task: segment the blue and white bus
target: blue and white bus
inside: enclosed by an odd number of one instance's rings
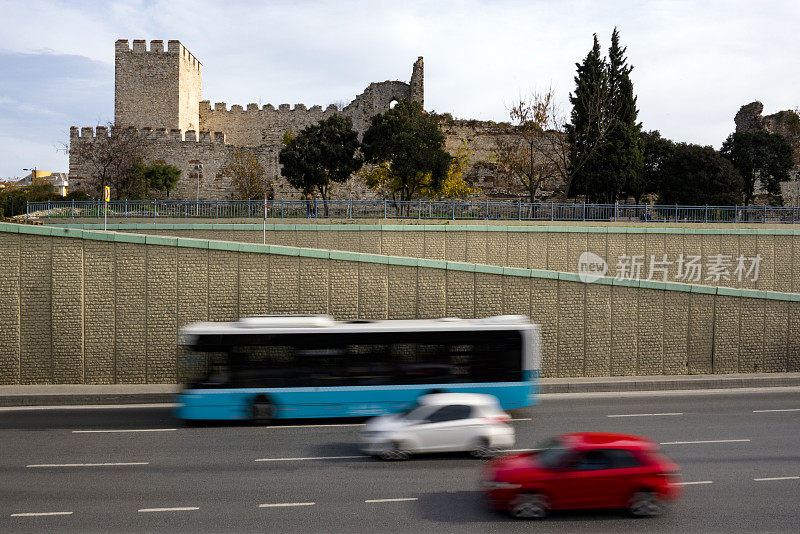
[[[461,392],[490,394],[496,396],[505,410],[536,404],[540,364],[540,329],[523,316],[499,316],[480,319],[392,320],[369,321],[365,320],[337,321],[327,316],[261,316],[241,319],[237,322],[195,323],[182,329],[180,340],[186,351],[181,358],[181,372],[187,384],[178,398],[177,417],[188,420],[248,420],[263,423],[279,418],[314,418],[371,416],[401,411],[412,407],[419,396],[433,392]]]

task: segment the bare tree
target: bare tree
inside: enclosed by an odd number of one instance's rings
[[[271,189],[266,179],[266,169],[253,151],[241,148],[235,148],[229,154],[226,162],[220,171],[224,175],[230,178],[237,198],[244,199],[263,199],[265,194]]]
[[[70,139],[69,152],[71,167],[77,169],[83,179],[83,184],[88,193],[99,195],[105,186],[111,186],[115,198],[139,198],[148,191],[141,172],[142,153],[139,134],[135,128],[119,128],[109,124],[111,136],[104,135],[106,130],[98,126],[97,136],[90,138],[76,137]]]
[[[568,168],[569,152],[563,132],[563,124],[557,116],[553,99],[553,91],[550,89],[543,93],[534,92],[510,108],[509,113],[513,125],[510,135],[498,137],[495,142],[494,156],[501,171],[516,179],[527,191],[530,202],[534,202],[539,194],[542,186],[546,181],[565,176]]]

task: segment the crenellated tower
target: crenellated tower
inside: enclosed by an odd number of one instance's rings
[[[199,103],[201,99],[202,65],[178,40],[169,40],[166,51],[162,40],[151,40],[149,51],[145,40],[134,40],[131,49],[128,40],[117,40],[115,47],[115,126],[125,126],[189,130],[199,130]]]

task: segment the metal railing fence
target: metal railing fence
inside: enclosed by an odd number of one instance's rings
[[[446,201],[328,200],[327,209],[321,200],[203,200],[198,201],[180,200],[121,200],[108,202],[107,216],[114,218],[271,218],[318,218],[345,219],[368,218],[403,219],[500,220],[549,221],[600,221],[689,223],[800,223],[800,207],[744,206],[695,206],[562,203],[531,203],[508,201]],[[106,208],[103,201],[46,201],[27,203],[27,218],[103,218]]]

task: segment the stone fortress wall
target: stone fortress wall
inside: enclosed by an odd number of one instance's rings
[[[424,70],[422,57],[414,63],[409,83],[398,81],[372,83],[344,108],[284,104],[259,106],[253,103],[243,106],[202,100],[202,64],[177,40],[168,41],[166,50],[161,40],[151,41],[149,51],[145,41],[117,40],[115,47],[115,127],[136,127],[141,132],[143,156],[149,161],[162,160],[182,170],[182,178],[170,198],[196,198],[199,184],[200,199],[229,199],[233,193],[229,178],[221,175],[220,170],[236,147],[245,147],[258,157],[272,186],[275,198],[299,198],[300,194],[281,177],[277,158],[284,132],[297,132],[339,111],[350,118],[361,136],[368,127],[372,117],[387,110],[393,102],[407,97],[424,104]],[[498,139],[507,139],[514,134],[512,125],[487,121],[457,120],[441,117],[441,125],[446,137],[446,148],[452,155],[465,144],[471,153],[471,164],[464,177],[479,189],[477,199],[525,199],[527,194],[521,185],[500,172],[492,157]],[[784,204],[796,205],[800,200],[797,172],[800,167],[800,134],[788,128],[789,111],[762,117],[763,104],[755,102],[742,107],[736,117],[737,130],[759,128],[783,134],[793,142],[797,167],[794,173],[795,179],[782,185]],[[344,184],[334,184],[331,189],[332,198],[376,198],[375,192],[366,187],[362,180],[354,177]],[[70,181],[74,189],[92,189],[86,163],[70,153]],[[225,136],[223,142],[199,151],[190,141],[205,132],[218,138],[217,131]],[[559,198],[563,185],[557,178],[542,185],[541,199]],[[98,142],[96,136],[79,134],[70,137],[70,144]],[[179,130],[183,144],[174,143],[177,138],[173,130]],[[153,137],[150,130],[168,134]],[[194,171],[197,164],[204,166],[201,173]]]
[[[172,194],[172,198],[197,198],[208,199],[229,198],[233,192],[230,179],[219,172],[236,147],[244,147],[256,154],[273,186],[276,198],[298,198],[300,194],[281,177],[278,157],[284,132],[290,131],[295,133],[338,112],[350,118],[360,136],[368,128],[372,117],[389,109],[393,102],[407,98],[424,104],[423,60],[420,56],[414,64],[410,82],[392,81],[373,83],[340,111],[333,104],[327,107],[281,104],[276,108],[271,103],[260,107],[256,104],[226,106],[224,102],[211,103],[201,99],[202,65],[179,41],[170,40],[165,51],[162,41],[151,41],[149,51],[145,41],[135,40],[131,49],[127,40],[117,40],[115,47],[115,128],[134,127],[142,139],[141,150],[146,161],[162,160],[183,170],[181,179]],[[70,151],[70,180],[75,188],[90,189],[90,169],[75,150]],[[96,134],[89,128],[72,127],[70,145],[101,142],[106,134],[114,135],[116,129],[98,128]],[[372,198],[372,193],[356,178],[347,183],[335,185],[332,192],[335,197]],[[195,171],[197,164],[203,165],[202,172]]]
[[[788,293],[755,293],[716,287],[643,285],[608,279],[585,285],[573,274],[459,262],[276,246],[0,223],[0,257],[7,258],[7,271],[0,279],[0,307],[5,311],[0,336],[0,384],[47,384],[174,383],[177,378],[177,338],[179,327],[200,320],[225,321],[258,314],[327,313],[337,318],[394,318],[481,317],[500,314],[525,314],[542,325],[544,377],[800,371],[800,295]],[[350,239],[369,234],[349,231]]]

